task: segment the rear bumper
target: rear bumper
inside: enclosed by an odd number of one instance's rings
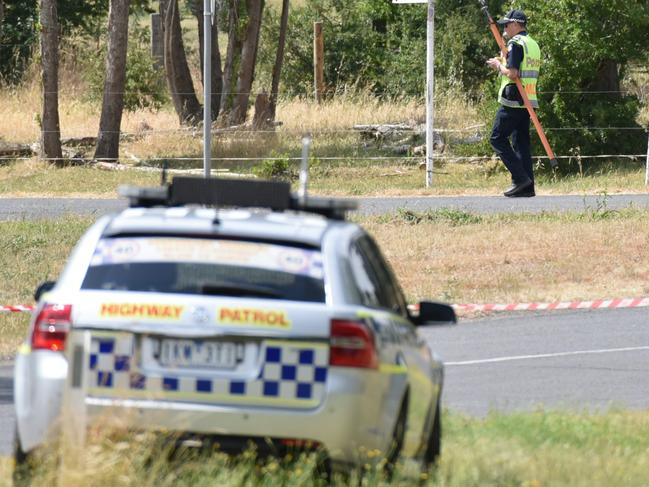
[[[390,401],[384,401],[389,385],[381,374],[374,372],[357,371],[349,369],[330,374],[328,382],[326,400],[317,408],[306,410],[283,408],[251,407],[212,405],[144,399],[123,399],[92,397],[83,398],[84,415],[89,422],[107,417],[114,421],[116,417],[121,425],[156,431],[185,432],[203,435],[309,440],[322,446],[333,463],[344,464],[366,461],[363,451],[376,450],[385,454],[394,424],[385,424],[384,418],[391,415],[385,408]]]

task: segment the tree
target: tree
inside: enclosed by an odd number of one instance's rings
[[[2,46],[0,50],[0,81],[15,84],[20,82],[28,66],[39,36],[35,27],[38,23],[38,5],[37,0],[26,0],[22,2],[4,2],[4,20],[0,27],[0,42]]]
[[[56,0],[40,0],[41,47],[41,55],[43,103],[41,135],[41,153],[43,157],[54,162],[62,160],[62,151],[60,137],[60,126],[58,106],[58,71],[59,27]]]
[[[283,0],[277,49],[275,62],[273,68],[272,76],[269,115],[270,120],[274,120],[276,115],[276,109],[278,98],[278,94],[281,74],[284,57],[284,53],[286,41],[286,37],[288,28],[289,4],[289,0]]]
[[[563,0],[559,2],[523,0],[520,4],[530,18],[530,31],[537,39],[544,55],[540,81],[541,97],[541,114],[546,125],[552,127],[576,127],[580,129],[550,134],[556,153],[567,154],[571,149],[580,150],[584,153],[600,153],[617,154],[642,153],[646,147],[646,138],[641,131],[618,131],[610,129],[616,127],[636,127],[635,118],[639,109],[639,101],[633,96],[620,92],[620,82],[632,62],[646,63],[649,58],[649,45],[645,42],[649,35],[649,3],[643,0]]]
[[[38,0],[5,1],[1,0],[4,7],[4,23],[0,25],[0,41],[3,45],[0,51],[0,78],[6,82],[17,83],[21,81],[31,61],[38,38]],[[100,27],[104,22],[108,10],[109,0],[60,0],[57,5],[60,33],[64,36],[79,27],[82,33],[98,36]],[[148,5],[150,0],[132,0],[131,4],[135,12],[150,12]]]
[[[216,120],[219,114],[221,103],[220,103],[223,86],[223,76],[218,38],[218,22],[214,21],[212,25],[211,34],[212,43],[211,50],[211,63],[212,67],[211,76],[212,95],[211,100],[211,113],[212,121]],[[202,0],[192,0],[192,12],[195,16],[197,20],[199,36],[199,44],[201,75],[201,80],[204,86],[204,51],[205,47],[204,22],[204,6]],[[213,17],[215,20],[219,12],[213,12]]]
[[[163,20],[164,52],[164,59],[166,76],[173,103],[181,125],[188,124],[196,124],[202,120],[202,108],[196,95],[188,65],[182,35],[178,0],[160,0],[161,15]]]
[[[241,58],[242,41],[239,34],[240,9],[241,9],[239,0],[229,0],[228,5],[228,44],[225,63],[223,69],[223,85],[221,97],[221,114],[227,114],[231,111],[233,100],[231,95],[235,68]]]
[[[246,6],[248,14],[248,20],[245,37],[243,41],[237,86],[237,90],[234,99],[230,121],[231,125],[237,125],[243,123],[246,118],[255,70],[264,4],[264,0],[246,0]]]
[[[124,98],[124,93],[126,74],[126,62],[128,43],[129,0],[111,0],[110,5],[108,27],[108,52],[106,60],[106,75],[98,138],[95,154],[95,159],[116,161],[119,156],[119,144]]]

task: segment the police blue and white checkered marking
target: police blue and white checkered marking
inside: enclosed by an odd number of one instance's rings
[[[171,370],[162,376],[152,374],[144,375],[133,360],[134,344],[132,335],[122,335],[93,337],[88,366],[91,373],[91,387],[102,390],[130,390],[157,393],[192,394],[194,398],[203,396],[205,401],[218,400],[216,396],[245,399],[276,399],[306,401],[321,400],[324,395],[328,372],[328,349],[323,346],[310,346],[306,344],[293,344],[289,342],[269,342],[260,355],[264,360],[257,377],[252,380],[247,380],[204,377],[190,377],[174,374]]]

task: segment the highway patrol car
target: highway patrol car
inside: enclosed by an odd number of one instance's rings
[[[30,453],[61,432],[60,424],[81,443],[90,424],[114,416],[134,428],[175,432],[195,443],[211,439],[226,449],[242,449],[251,441],[274,448],[316,448],[329,458],[332,467],[346,469],[368,460],[363,452],[373,451],[393,463],[400,455],[415,457],[430,465],[440,453],[440,403],[444,368],[417,332],[416,326],[456,320],[451,307],[430,302],[420,303],[417,317],[410,314],[400,287],[374,240],[359,226],[344,220],[345,212],[356,206],[348,202],[292,195],[289,184],[260,181],[177,178],[170,184],[151,189],[126,189],[132,206],[119,214],[102,217],[80,239],[58,281],[41,286],[28,337],[20,349],[15,363],[16,462],[23,465]]]

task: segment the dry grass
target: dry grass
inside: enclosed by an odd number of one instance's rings
[[[342,92],[320,105],[309,99],[280,100],[277,119],[284,123],[277,132],[302,133],[314,131],[340,131],[351,130],[354,124],[372,124],[394,122],[424,122],[425,106],[421,100],[380,100],[366,92]],[[0,89],[0,138],[9,142],[31,143],[39,139],[39,119],[41,111],[40,87],[36,77],[18,89]],[[83,82],[77,81],[76,86],[60,90],[60,113],[62,137],[95,136],[98,128],[100,106],[83,101]],[[180,128],[177,116],[170,105],[157,112],[144,110],[123,113],[122,132],[141,133],[145,123],[151,132],[159,132],[163,136]],[[457,101],[457,97],[440,94],[436,108],[437,123],[445,127],[458,128],[474,115],[474,108],[470,103]],[[178,156],[183,153],[183,146],[177,148]],[[148,155],[147,151],[139,151],[142,158]],[[152,140],[151,145],[157,147],[159,140]],[[75,73],[67,73],[66,78],[72,78]],[[185,131],[192,137],[193,131]],[[61,86],[70,86],[62,81]]]
[[[649,413],[610,411],[604,414],[540,411],[507,415],[492,414],[483,419],[468,418],[445,410],[442,418],[444,427],[443,450],[437,469],[421,476],[414,462],[399,463],[391,480],[386,478],[381,468],[381,459],[369,454],[363,473],[357,471],[346,477],[336,475],[329,484],[318,477],[315,456],[294,455],[290,458],[257,461],[251,451],[236,459],[229,459],[218,453],[182,452],[169,461],[169,449],[152,434],[127,434],[117,431],[107,434],[108,428],[92,429],[86,448],[65,450],[58,465],[53,454],[45,456],[34,479],[35,485],[55,484],[68,486],[95,485],[171,486],[273,486],[331,485],[335,487],[351,485],[384,487],[413,485],[448,487],[507,486],[541,487],[546,485],[590,487],[629,486],[647,486],[649,453],[646,447],[646,437],[649,430]],[[0,463],[0,473],[6,467]]]
[[[649,296],[649,265],[645,257],[649,252],[649,229],[646,224],[647,213],[638,213],[627,218],[600,220],[592,215],[579,217],[499,217],[483,218],[481,223],[449,225],[449,220],[413,225],[395,219],[389,223],[377,218],[366,221],[364,226],[376,237],[398,275],[411,301],[424,298],[436,298],[456,303],[524,302]]]

